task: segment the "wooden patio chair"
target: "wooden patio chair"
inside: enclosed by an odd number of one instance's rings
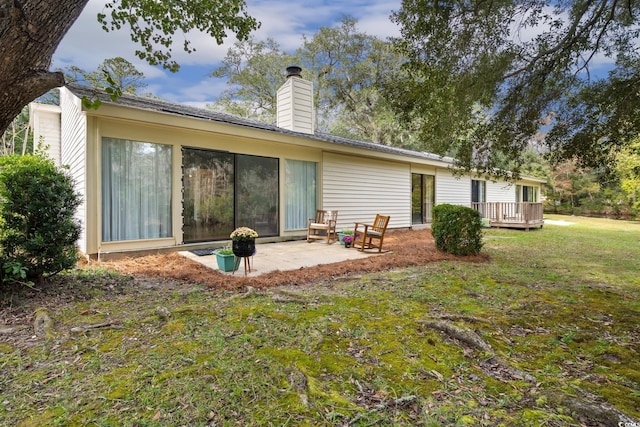
[[[386,216],[377,214],[373,223],[374,224],[355,223],[354,232],[354,247],[359,249],[363,253],[365,249],[378,249],[379,254],[382,250],[384,236],[391,216]]]
[[[327,244],[331,243],[331,239],[337,240],[336,227],[338,211],[317,210],[316,213],[315,218],[309,218],[308,221],[307,242],[318,239],[327,239]]]

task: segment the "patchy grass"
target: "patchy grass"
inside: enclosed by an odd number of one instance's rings
[[[492,258],[489,262],[441,261],[353,278],[325,280],[319,283],[236,292],[208,290],[198,284],[121,275],[110,270],[88,268],[73,273],[39,291],[4,292],[0,321],[13,330],[0,334],[0,417],[6,425],[27,426],[55,425],[76,426],[337,425],[580,426],[617,425],[619,420],[636,421],[640,418],[640,224],[571,217],[572,226],[546,225],[541,231],[486,230],[484,251]],[[37,305],[46,308],[55,323],[47,335],[35,337],[30,323]],[[166,307],[171,314],[168,318],[158,307]]]

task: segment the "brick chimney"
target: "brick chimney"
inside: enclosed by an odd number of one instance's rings
[[[286,68],[287,74],[287,78],[285,82],[277,91],[277,126],[286,129],[293,131],[310,134],[314,134],[315,130],[315,116],[313,94],[313,85],[310,81],[304,80],[301,76],[302,69],[297,66],[291,66]]]

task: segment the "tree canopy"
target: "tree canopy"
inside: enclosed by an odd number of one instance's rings
[[[235,115],[259,119],[266,122],[274,122],[276,115],[276,93],[278,88],[283,82],[283,71],[285,67],[299,61],[297,57],[281,50],[280,45],[274,40],[269,38],[265,41],[257,41],[252,37],[243,41],[237,41],[228,51],[220,66],[211,73],[211,77],[222,77],[227,79],[227,86],[216,103],[211,105],[212,108],[220,109]]]
[[[392,19],[401,26],[401,35],[394,43],[408,59],[395,82],[387,86],[387,97],[408,121],[420,116],[421,135],[430,150],[455,156],[466,170],[476,168],[494,174],[497,168],[519,171],[526,149],[541,130],[548,135],[542,140],[556,160],[575,157],[583,164],[611,167],[617,149],[626,145],[640,130],[640,63],[638,54],[640,2],[632,0],[574,0],[561,2],[544,0],[515,1],[403,0],[401,9],[392,14]],[[608,60],[612,67],[609,76],[595,75],[597,63]]]
[[[302,65],[303,76],[314,83],[314,99],[318,113],[318,126],[320,130],[343,136],[366,139],[382,144],[409,147],[415,144],[410,127],[398,123],[389,103],[382,95],[385,80],[399,70],[402,61],[390,43],[360,31],[354,18],[344,15],[337,25],[318,29],[313,35],[303,37],[303,44],[292,53],[284,52],[275,40],[257,41],[253,39],[238,42],[229,50],[221,66],[214,70],[211,76],[227,78],[228,87],[214,107],[238,115],[260,119],[269,122],[275,121],[277,89],[284,83],[284,71],[287,65]]]
[[[64,85],[63,73],[49,70],[53,54],[64,36],[83,10],[89,0],[23,0],[1,2],[0,8],[0,129],[2,133],[26,104],[54,88]],[[188,34],[191,30],[205,32],[221,45],[229,30],[240,39],[246,39],[251,31],[259,27],[258,21],[246,14],[246,2],[242,0],[210,0],[167,2],[152,0],[111,0],[106,3],[104,12],[97,16],[105,31],[128,29],[132,40],[140,47],[135,53],[153,65],[159,65],[176,72],[180,66],[172,59],[172,49],[177,35],[184,35],[182,49],[192,53],[194,49],[189,43]]]
[[[622,149],[617,155],[617,173],[620,180],[620,185],[622,189],[627,195],[631,202],[636,215],[640,215],[640,135],[632,140],[630,144]]]
[[[144,82],[145,76],[132,63],[121,57],[107,58],[99,65],[97,71],[88,72],[75,67],[74,72],[80,75],[82,79],[95,88],[104,89],[108,88],[111,84],[109,80],[113,81],[116,85],[123,93],[136,94],[148,85]]]

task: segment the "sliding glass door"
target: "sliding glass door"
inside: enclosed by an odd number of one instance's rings
[[[412,224],[426,224],[432,222],[432,209],[435,202],[435,177],[431,175],[416,174],[412,174]]]
[[[244,155],[236,155],[236,225],[253,228],[261,236],[273,236],[278,234],[278,202],[279,186],[278,159],[274,158]]]
[[[183,147],[183,238],[186,243],[190,242],[220,240],[228,239],[230,234],[236,227],[245,226],[255,229],[261,237],[278,235],[278,159]]]
[[[234,156],[228,153],[186,148],[183,151],[183,237],[185,242],[216,240],[228,238],[234,227]]]
[[[480,212],[483,217],[485,216],[486,206],[486,181],[482,180],[471,180],[471,196],[472,207]]]

